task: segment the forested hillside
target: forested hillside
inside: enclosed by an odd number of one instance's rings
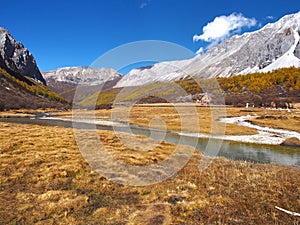
[[[266,73],[254,73],[246,75],[238,75],[227,78],[223,78],[204,80],[199,80],[197,81],[191,78],[177,82],[189,93],[193,95],[205,92],[213,93],[216,92],[223,92],[225,99],[225,103],[231,105],[245,105],[246,103],[253,104],[256,106],[269,106],[271,105],[282,106],[288,103],[300,102],[300,68],[290,67],[292,68],[285,68]]]
[[[27,77],[20,75],[11,71],[9,73],[3,69],[0,69],[0,111],[4,110],[15,109],[20,109],[25,108],[29,109],[46,108],[62,108],[69,107],[68,102],[57,94],[53,92],[47,87],[36,81]]]

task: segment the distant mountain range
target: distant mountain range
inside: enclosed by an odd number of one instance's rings
[[[114,87],[118,88],[132,86],[137,86],[157,82],[176,81],[188,77],[206,78],[221,77],[229,77],[234,75],[258,72],[266,72],[282,68],[292,67],[300,67],[300,12],[285,16],[275,23],[271,23],[256,31],[233,36],[220,44],[212,48],[202,55],[197,55],[191,59],[157,63],[152,66],[134,69],[122,77],[115,71],[111,69],[94,69],[86,67],[68,67],[43,73],[47,82],[53,84],[53,81],[69,83],[73,84],[94,85],[100,84],[107,80],[112,80],[117,79],[119,80]]]
[[[219,77],[229,77],[234,75],[251,73],[256,72],[266,72],[281,68],[292,67],[290,66],[300,67],[300,44],[299,40],[300,28],[300,12],[285,16],[275,23],[268,24],[259,30],[254,32],[233,36],[220,44],[212,48],[202,55],[196,55],[194,58],[186,60],[165,62],[154,64],[151,68],[141,69],[136,69],[132,70],[127,74],[117,83],[115,87],[137,86],[155,82],[175,81],[189,76],[206,78]]]
[[[121,78],[121,76],[116,70],[108,68],[101,68],[81,67],[67,67],[63,68],[59,68],[59,69],[46,72],[43,73],[44,78],[46,79],[47,83],[52,82],[62,82],[71,83],[77,85],[88,85],[92,86],[102,84],[108,81]]]
[[[101,89],[105,89],[107,87],[113,87],[122,77],[116,70],[108,68],[102,68],[80,67],[67,67],[42,73],[45,79],[49,88],[71,102],[78,87],[80,87],[80,91],[78,91],[78,95],[82,95],[82,98],[86,97],[96,92]]]

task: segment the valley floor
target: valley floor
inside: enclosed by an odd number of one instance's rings
[[[287,214],[276,209],[277,206],[296,212],[300,212],[300,171],[299,166],[286,166],[275,164],[258,164],[241,161],[230,161],[223,158],[218,158],[212,161],[195,151],[188,163],[174,176],[162,182],[141,187],[118,184],[93,171],[82,155],[76,143],[73,130],[69,128],[7,123],[0,122],[0,224],[7,224],[183,224],[300,224],[300,218]],[[103,145],[112,156],[130,165],[151,165],[162,161],[172,154],[176,146],[163,142],[154,150],[146,151],[134,151],[125,146],[113,131],[97,131]],[[150,113],[149,109],[139,108],[134,108],[131,120],[142,123],[137,115],[144,115],[148,118]],[[264,115],[263,111],[250,112],[243,109],[233,109],[226,113],[230,116],[234,116],[255,113],[259,115]],[[145,138],[127,134],[125,138],[129,141],[134,138],[139,139],[147,146]],[[110,111],[98,111],[97,115],[110,117]],[[208,166],[205,170],[199,170],[199,166],[206,162]],[[279,111],[274,114],[282,115]],[[165,114],[168,118],[172,116]],[[175,122],[172,126],[177,126]]]
[[[137,105],[131,108],[123,107],[116,107],[111,110],[102,109],[102,110],[91,111],[87,110],[75,111],[74,115],[83,118],[91,118],[107,120],[115,120],[127,122],[146,127],[162,129],[211,134],[242,135],[252,135],[258,133],[256,129],[235,124],[219,122],[218,119],[224,117],[231,117],[250,116],[249,121],[254,124],[261,126],[264,126],[276,129],[283,129],[300,133],[300,108],[291,110],[281,109],[249,108],[225,107],[203,107],[192,104],[179,104],[175,105],[161,103],[163,104],[145,104]],[[72,112],[65,112],[61,113],[56,113],[57,116],[68,118],[72,118]],[[0,114],[0,117],[8,113]]]

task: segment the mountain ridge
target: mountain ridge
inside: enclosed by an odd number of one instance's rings
[[[74,66],[70,67],[64,67],[42,73],[46,80],[48,80],[52,79],[57,82],[64,82],[81,85],[88,85],[92,86],[102,84],[108,81],[110,81],[121,77],[121,76],[116,70],[109,68],[93,68],[86,66]]]
[[[258,72],[268,72],[274,70],[293,66],[300,67],[300,44],[299,40],[300,28],[300,12],[297,13],[288,15],[283,17],[276,22],[268,24],[256,31],[252,32],[248,32],[241,35],[235,35],[225,40],[218,45],[210,49],[202,55],[196,55],[194,58],[186,60],[165,62],[154,64],[151,68],[140,71],[136,69],[132,70],[121,79],[114,87],[122,87],[143,85],[148,83],[155,82],[175,81],[189,76],[194,77],[208,78],[219,77],[229,77],[233,75],[244,74]]]
[[[9,32],[4,28],[0,27],[0,67],[11,73],[15,73],[24,76],[35,79],[35,80],[40,82],[46,86],[46,82],[37,66],[36,62],[33,56],[30,51],[26,48],[24,46],[21,42],[17,42]]]
[[[72,102],[76,92],[77,92],[77,98],[84,98],[93,94],[100,90],[113,87],[121,78],[121,76],[116,70],[108,68],[93,68],[86,66],[75,66],[71,67],[64,67],[42,73],[44,76],[50,89],[69,101]]]

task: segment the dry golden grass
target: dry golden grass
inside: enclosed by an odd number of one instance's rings
[[[281,115],[269,116],[264,116],[254,119],[251,120],[251,122],[257,125],[261,126],[265,126],[274,128],[290,130],[298,132],[300,132],[300,114],[296,114],[295,112],[290,112],[292,113],[285,112],[287,113],[282,113]]]
[[[232,124],[226,124],[215,121],[220,116],[231,116],[252,115],[256,114],[258,110],[244,111],[239,108],[228,108],[226,109],[222,108],[196,107],[197,111],[193,111],[193,107],[178,107],[180,111],[178,112],[176,108],[170,105],[162,104],[164,106],[146,105],[132,107],[128,115],[128,117],[122,118],[127,112],[128,108],[124,107],[117,107],[112,110],[104,110],[89,111],[85,110],[77,111],[74,113],[87,116],[88,117],[95,113],[96,118],[105,119],[112,119],[112,114],[117,115],[118,119],[142,126],[173,130],[180,130],[192,132],[197,132],[219,134],[223,134],[223,133],[231,135],[244,135],[257,134],[257,130]],[[71,113],[62,113],[61,116],[71,116]],[[153,121],[153,119],[158,119],[158,122]],[[194,124],[198,119],[198,123]]]
[[[217,159],[204,171],[199,171],[198,166],[202,156],[196,151],[187,165],[174,176],[166,181],[153,185],[141,187],[132,187],[114,183],[91,170],[76,145],[72,129],[57,127],[44,127],[36,125],[25,125],[0,122],[0,224],[159,224],[300,224],[300,218],[294,217],[278,211],[273,207],[278,206],[300,213],[300,171],[298,166],[290,167],[271,164],[266,165]],[[174,149],[173,145],[165,143],[154,151],[136,153],[122,145],[111,131],[100,131],[99,134],[104,144],[110,147],[109,151],[120,159],[131,164],[143,164],[154,163],[167,157]],[[144,141],[142,137],[136,137]]]
[[[30,117],[36,115],[34,114],[50,112],[62,114],[62,115],[65,113],[70,114],[70,112],[61,112],[61,110],[59,110],[51,108],[46,108],[48,109],[35,109],[37,110],[29,109],[23,109],[15,110],[1,111],[0,114],[0,118],[7,118],[24,117]]]
[[[227,109],[219,108],[198,107],[196,112],[190,112],[189,107],[184,108],[182,113],[178,112],[174,107],[134,107],[131,112],[130,117],[130,122],[143,126],[148,126],[152,118],[158,117],[165,121],[167,129],[174,130],[181,130],[185,131],[206,133],[221,134],[225,132],[225,134],[237,134],[241,135],[245,134],[255,134],[257,133],[255,129],[253,129],[232,124],[228,124],[226,125],[223,123],[215,121],[220,116],[225,116],[227,115],[221,112],[229,111]],[[198,118],[198,125],[194,123]]]
[[[157,117],[162,119],[166,124],[167,129],[176,130],[181,130],[193,132],[210,133],[218,134],[225,131],[225,134],[230,135],[249,135],[258,133],[255,129],[240,126],[233,124],[226,124],[214,121],[220,116],[234,117],[251,115],[252,116],[261,116],[261,119],[251,119],[252,122],[258,125],[297,131],[300,132],[300,117],[299,110],[286,111],[273,110],[261,108],[239,108],[227,107],[226,109],[220,108],[198,107],[197,106],[198,126],[194,125],[195,118],[190,119],[191,114],[188,113],[189,108],[184,109],[184,113],[179,114],[174,107],[154,107],[150,105],[149,107],[141,106],[133,107],[130,113],[129,122],[144,126],[149,126],[161,128],[165,125],[156,124],[152,125],[150,122],[152,119]],[[109,116],[107,111],[97,111],[96,115],[103,116],[101,115]],[[273,115],[275,119],[264,118],[267,115]]]
[[[176,146],[163,141],[160,143],[151,139],[145,137],[139,136],[134,136],[135,140],[132,142],[133,136],[130,134],[122,133],[118,133],[117,137],[113,132],[109,132],[99,131],[99,133],[102,142],[106,150],[111,154],[118,160],[120,160],[130,165],[144,165],[162,162],[164,160],[174,152]],[[127,143],[131,148],[126,147],[126,143]]]

